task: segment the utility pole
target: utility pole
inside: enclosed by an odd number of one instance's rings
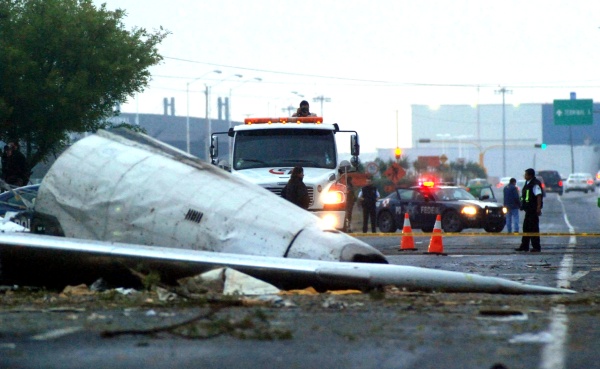
[[[313,97],[313,102],[320,102],[321,108],[320,115],[322,118],[323,114],[323,102],[331,102],[331,99],[322,95],[314,98]]]
[[[512,90],[507,90],[504,86],[498,90],[495,91],[496,94],[502,94],[502,130],[503,128],[502,137],[502,146],[503,152],[502,156],[503,166],[503,177],[507,176],[506,175],[506,131],[505,108],[505,94],[512,93]]]
[[[296,110],[296,108],[297,107],[290,105],[286,107],[281,109],[283,112],[287,112],[288,116],[290,117],[292,116],[292,112]]]

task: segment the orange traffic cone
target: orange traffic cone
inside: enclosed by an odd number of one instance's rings
[[[412,230],[409,218],[409,214],[405,213],[403,228],[402,233],[401,244],[400,251],[412,251],[416,250],[414,242],[414,238],[412,234]]]
[[[441,215],[438,213],[434,227],[433,232],[428,249],[428,254],[447,255],[443,251],[442,233],[441,224]]]

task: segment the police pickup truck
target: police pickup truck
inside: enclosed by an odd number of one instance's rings
[[[379,200],[376,206],[377,222],[380,232],[395,232],[403,227],[405,213],[408,213],[412,228],[419,228],[425,232],[431,232],[434,227],[437,215],[441,214],[441,227],[444,232],[460,232],[466,228],[482,228],[488,232],[500,232],[504,228],[507,209],[499,203],[479,200],[461,187],[448,186],[422,185],[408,188],[399,188],[384,198]]]

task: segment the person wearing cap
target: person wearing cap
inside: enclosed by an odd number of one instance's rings
[[[312,113],[310,113],[309,108],[309,104],[306,100],[302,100],[304,101],[301,101],[300,106],[297,110],[298,111],[291,116],[294,117],[309,117],[316,116],[316,114]]]
[[[520,200],[521,202],[521,208],[525,213],[522,230],[525,234],[522,238],[520,247],[516,248],[515,251],[532,252],[540,252],[541,248],[539,232],[539,218],[542,214],[543,200],[543,191],[541,183],[535,176],[535,170],[531,168],[525,169],[524,178],[526,181],[523,187]],[[535,233],[535,236],[529,236],[528,233]],[[529,250],[530,242],[532,248]]]

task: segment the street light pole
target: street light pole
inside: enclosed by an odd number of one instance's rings
[[[210,89],[215,86],[233,77],[240,78],[244,76],[240,74],[235,74],[230,76],[219,81],[211,86],[205,84],[205,95],[206,101],[205,99],[206,111],[207,130],[207,134],[206,138],[207,140],[206,149],[206,153],[207,155],[206,158],[208,162],[210,159],[210,145],[212,129],[212,123],[210,115],[210,103],[209,105],[210,97]]]
[[[503,166],[503,177],[507,176],[506,175],[506,132],[505,109],[505,94],[508,93],[512,93],[512,91],[508,90],[504,87],[500,89],[495,91],[497,94],[500,93],[502,94],[502,142],[503,152],[502,156]]]
[[[236,86],[233,87],[229,89],[228,111],[228,118],[229,128],[231,128],[232,118],[231,120],[232,111],[231,107],[232,103],[232,90],[237,88],[245,84],[245,83],[253,81],[260,82],[261,82],[263,78],[257,77],[254,78],[245,80]]]
[[[245,80],[236,86],[233,87],[229,89],[228,111],[228,126],[230,130],[232,127],[232,111],[231,107],[232,103],[232,90],[239,87],[248,82],[252,81],[261,82],[263,78],[257,77],[254,78]],[[229,149],[231,149],[233,138],[229,136]]]
[[[218,74],[223,73],[219,70],[215,70],[208,72],[199,77],[196,78],[186,83],[186,110],[187,108],[186,117],[186,150],[189,155],[190,151],[190,117],[189,108],[190,104],[189,99],[189,86],[194,82],[201,79],[207,75],[211,73],[216,73]]]
[[[331,100],[329,97],[325,97],[323,95],[313,98],[313,102],[320,102],[321,108],[321,118],[323,115],[323,102],[331,102]]]

